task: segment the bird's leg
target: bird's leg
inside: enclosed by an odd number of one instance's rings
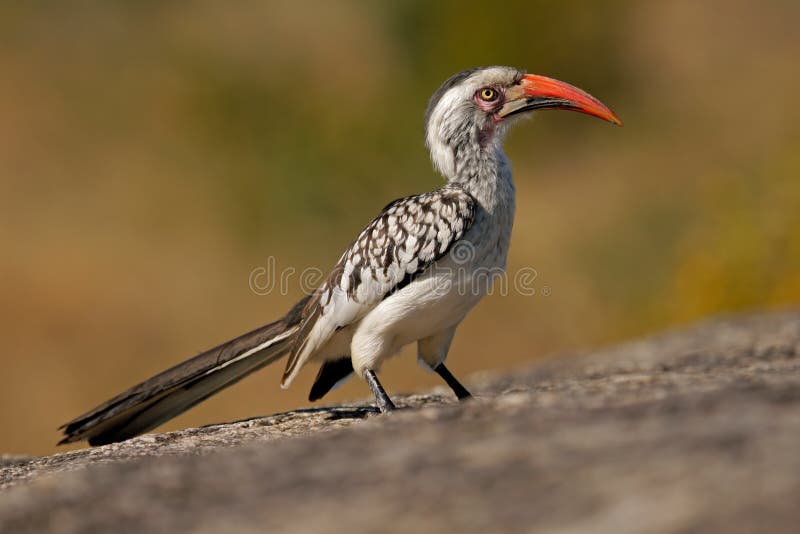
[[[371,370],[366,370],[364,376],[365,379],[376,398],[376,402],[380,410],[384,413],[392,411],[396,408],[394,404],[385,391],[374,372]]]
[[[442,362],[434,368],[435,372],[440,375],[456,395],[459,400],[464,400],[472,398],[472,396],[469,392],[451,373]]]

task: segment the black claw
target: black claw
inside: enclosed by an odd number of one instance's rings
[[[375,396],[378,407],[382,413],[390,412],[396,409],[396,407],[380,383],[373,370],[366,370],[364,376],[370,388]]]
[[[448,385],[453,391],[457,397],[461,401],[472,398],[472,396],[469,392],[450,372],[443,363],[435,367],[434,371],[441,376]]]

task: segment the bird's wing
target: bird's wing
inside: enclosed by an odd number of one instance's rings
[[[473,222],[477,204],[474,198],[457,185],[449,184],[431,192],[399,199],[387,205],[371,223],[366,226],[342,256],[328,278],[315,292],[304,311],[304,317],[284,373],[282,386],[287,387],[308,359],[331,338],[335,331],[359,320],[385,297],[402,288],[446,254],[455,243],[461,239]]]

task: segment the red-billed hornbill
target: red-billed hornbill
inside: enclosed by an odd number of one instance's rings
[[[443,365],[458,324],[489,290],[492,280],[505,269],[515,208],[515,195],[509,162],[502,148],[503,137],[514,118],[538,109],[563,109],[582,112],[620,125],[614,113],[591,95],[564,82],[506,67],[493,66],[467,70],[450,77],[432,96],[425,115],[426,143],[435,166],[448,182],[434,191],[395,200],[364,228],[339,260],[324,283],[314,293],[294,306],[284,317],[168,369],[64,425],[64,443],[87,439],[93,445],[120,441],[152,429],[254,371],[289,354],[281,386],[288,387],[302,367],[311,362],[322,363],[308,399],[315,401],[354,373],[366,379],[382,412],[395,408],[375,375],[384,360],[406,345],[417,341],[419,362],[438,372],[461,400],[471,395]]]

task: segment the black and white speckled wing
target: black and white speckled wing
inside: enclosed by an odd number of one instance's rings
[[[282,386],[287,387],[300,369],[316,351],[326,343],[336,331],[361,319],[384,298],[408,284],[446,254],[471,226],[476,208],[476,200],[458,185],[449,184],[431,192],[399,199],[389,204],[359,235],[342,256],[326,281],[318,288],[305,308],[303,321],[283,376]]]

